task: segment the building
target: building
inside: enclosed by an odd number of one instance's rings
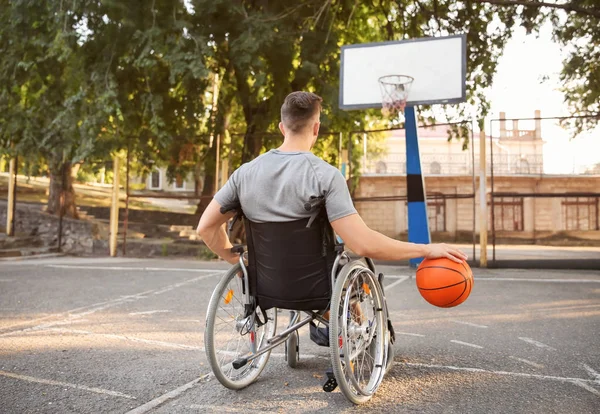
[[[167,168],[158,167],[145,177],[137,176],[132,176],[130,183],[135,184],[143,184],[145,190],[165,192],[194,192],[195,188],[195,182],[192,176],[184,177],[177,177],[173,182],[169,182],[167,175]]]
[[[498,136],[486,139],[488,224],[490,230],[495,230],[497,240],[530,242],[545,239],[576,240],[593,243],[600,242],[600,175],[591,170],[581,175],[550,175],[545,173],[543,151],[544,143],[539,111],[535,111],[535,129],[521,129],[517,120],[508,129],[502,112]],[[448,141],[448,125],[419,129],[419,140],[422,168],[428,200],[428,213],[430,230],[434,241],[470,241],[474,231],[479,233],[479,141],[477,136],[465,151],[461,142]],[[363,174],[354,195],[357,208],[369,226],[391,237],[405,238],[407,231],[406,184],[406,162],[404,130],[394,130],[387,136],[385,144],[386,152],[381,156],[363,159]],[[490,197],[493,150],[493,177],[495,198]],[[375,196],[381,201],[372,201]]]

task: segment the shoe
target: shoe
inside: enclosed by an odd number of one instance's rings
[[[326,327],[318,327],[311,321],[309,325],[310,335],[310,339],[318,345],[320,346],[329,347],[329,328],[325,326]]]

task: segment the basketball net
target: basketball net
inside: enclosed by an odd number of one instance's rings
[[[382,112],[384,116],[396,116],[404,111],[412,83],[415,79],[413,77],[405,75],[387,75],[379,78],[379,83],[382,96]]]

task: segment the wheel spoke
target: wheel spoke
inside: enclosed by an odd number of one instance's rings
[[[239,266],[229,271],[216,288],[210,303],[205,334],[205,346],[210,365],[218,380],[225,386],[235,389],[243,388],[254,380],[261,372],[268,359],[270,352],[265,353],[240,369],[234,369],[232,362],[241,357],[252,355],[252,344],[250,340],[250,330],[254,333],[256,347],[260,347],[266,339],[274,335],[276,327],[276,316],[275,309],[269,310],[267,323],[258,328],[253,317],[243,318],[245,308],[243,302],[242,287],[243,279],[236,276]]]

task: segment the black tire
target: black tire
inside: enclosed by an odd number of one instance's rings
[[[366,403],[377,390],[384,377],[388,335],[384,296],[378,281],[373,273],[362,261],[356,260],[345,265],[338,274],[332,296],[330,324],[330,350],[334,375],[341,390],[348,400],[356,404]],[[366,306],[366,318],[362,308],[363,302]],[[361,371],[366,367],[366,375]],[[358,305],[360,311],[356,310]]]
[[[208,307],[204,338],[205,352],[213,373],[222,385],[228,388],[236,390],[244,388],[256,380],[268,362],[270,351],[263,354],[239,369],[233,369],[232,361],[249,353],[251,347],[247,342],[252,340],[252,335],[248,332],[240,332],[239,324],[247,322],[243,317],[242,288],[243,279],[237,275],[241,269],[239,263],[226,272],[213,292]],[[257,349],[276,333],[277,311],[274,307],[267,312],[269,320],[267,324],[260,327],[254,335],[252,345]],[[222,327],[229,324],[232,326]]]
[[[290,368],[294,368],[298,365],[299,359],[299,335],[297,331],[293,331],[290,335],[286,341],[286,353],[287,363]]]

